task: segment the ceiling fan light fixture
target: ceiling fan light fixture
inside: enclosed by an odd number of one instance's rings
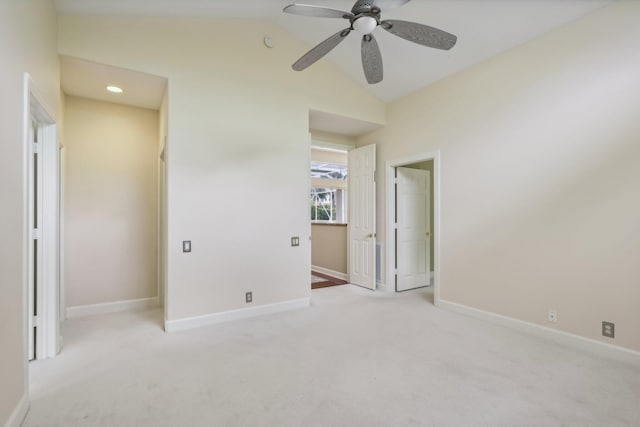
[[[352,24],[353,30],[362,35],[366,35],[371,33],[378,26],[378,21],[374,17],[368,16],[361,16],[354,20]]]

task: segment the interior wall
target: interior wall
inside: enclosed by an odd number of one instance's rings
[[[342,152],[324,150],[312,147],[311,150],[311,160],[316,161],[330,163],[348,165],[348,154],[346,151]]]
[[[68,307],[153,297],[157,297],[157,236],[159,116],[158,111],[75,97],[65,96],[65,111],[66,188],[65,197],[65,269],[66,299]]]
[[[57,120],[59,104],[59,68],[56,44],[57,23],[54,7],[51,1],[35,0],[31,1],[0,1],[0,101],[0,202],[2,206],[0,225],[0,325],[0,425],[5,425],[19,405],[22,399],[26,399],[28,375],[27,357],[23,343],[26,332],[26,307],[23,266],[26,261],[23,237],[26,216],[25,195],[23,184],[25,165],[23,138],[23,120],[24,96],[23,73],[28,72],[31,76],[33,84],[49,113]]]
[[[640,254],[640,169],[636,163],[640,155],[640,96],[638,51],[640,3],[621,1],[388,105],[388,126],[359,140],[359,145],[378,143],[378,170],[389,160],[437,150],[441,151],[441,299],[640,351],[640,309],[640,270],[636,267]],[[378,235],[385,239],[385,182],[378,183]],[[616,322],[616,339],[601,337],[601,321]],[[546,321],[549,307],[558,310],[558,323]]]
[[[347,225],[339,224],[312,224],[312,266],[324,268],[339,273],[347,274]]]
[[[433,272],[434,270],[434,256],[435,256],[434,252],[435,248],[434,229],[434,177],[433,173],[434,169],[434,164],[433,160],[426,161],[403,166],[404,167],[408,168],[424,170],[429,172],[430,182],[430,221],[429,228],[431,232],[430,247],[430,271]]]
[[[253,306],[304,299],[310,296],[309,278],[310,264],[308,197],[309,191],[309,109],[325,111],[374,123],[384,123],[386,111],[382,103],[333,67],[328,61],[321,61],[300,74],[292,70],[289,65],[307,50],[279,27],[264,20],[207,19],[86,16],[60,16],[59,45],[62,54],[168,77],[169,151],[167,158],[168,222],[168,321],[245,308],[245,291],[253,291]],[[276,47],[268,50],[262,42],[266,33],[276,41]],[[192,253],[182,253],[182,240],[192,240]],[[299,248],[290,246],[292,236],[301,236]]]
[[[159,148],[158,157],[159,161],[158,166],[158,249],[159,302],[165,309],[165,315],[167,300],[166,295],[167,291],[166,286],[167,271],[166,267],[167,263],[167,253],[168,249],[167,232],[168,223],[167,220],[167,173],[166,160],[169,152],[168,141],[168,88],[166,88],[164,93],[159,112]]]
[[[335,148],[336,146],[349,147],[355,147],[357,142],[357,138],[355,137],[330,132],[311,129],[310,131],[312,138],[312,145],[319,146],[330,148]]]

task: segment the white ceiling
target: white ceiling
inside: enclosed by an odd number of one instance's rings
[[[88,61],[61,55],[60,60],[61,87],[64,93],[68,95],[152,109],[159,109],[162,101],[167,83],[167,79],[162,77]],[[114,85],[122,88],[124,92],[120,94],[109,93],[106,89],[106,85]]]
[[[363,75],[360,60],[360,39],[354,35],[350,36],[324,59],[331,61],[353,79],[383,101],[391,101],[504,51],[526,42],[615,0],[414,0],[400,8],[383,12],[383,19],[392,18],[420,22],[458,35],[458,44],[450,51],[441,51],[420,46],[396,37],[379,28],[374,32],[383,55],[385,78],[379,85],[368,85]],[[60,14],[90,14],[262,18],[274,21],[310,48],[348,25],[345,20],[296,16],[280,12],[291,0],[54,0]],[[343,10],[350,10],[354,0],[300,0],[301,3],[320,5]],[[291,64],[299,58],[291,58]],[[299,57],[307,51],[301,51]]]

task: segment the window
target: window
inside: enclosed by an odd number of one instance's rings
[[[347,165],[328,163],[321,162],[317,161],[311,161],[311,178],[321,178],[335,180],[347,180],[348,176],[348,169]]]
[[[346,165],[312,161],[311,164],[311,170],[312,186],[310,194],[311,207],[311,220],[315,222],[338,223],[347,223],[347,187],[348,169]]]
[[[311,188],[311,221],[317,221],[343,223],[347,222],[346,213],[346,190],[326,188]]]

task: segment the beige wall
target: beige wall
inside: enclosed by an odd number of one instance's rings
[[[313,148],[311,150],[311,160],[329,163],[340,164],[348,165],[348,152],[343,152],[331,151]]]
[[[320,267],[342,273],[347,274],[347,225],[323,224],[312,224],[312,266]]]
[[[310,108],[376,123],[385,123],[385,106],[326,61],[321,61],[301,74],[290,69],[290,65],[306,49],[276,25],[262,20],[219,20],[130,17],[93,17],[61,16],[59,45],[62,54],[169,77],[167,178],[168,182],[168,263],[167,316],[170,321],[247,307],[244,297],[246,291],[253,291],[253,306],[310,297],[308,278],[310,268],[309,249],[308,178],[309,174],[308,121]],[[187,255],[181,252],[181,240],[193,240],[193,252]],[[262,41],[267,33],[278,43],[274,49],[267,49]],[[300,247],[290,247],[291,236],[301,236]],[[269,204],[270,208],[255,214],[258,204]]]
[[[66,152],[65,227],[65,278],[67,307],[152,297],[157,296],[157,192],[159,129],[159,115],[158,111],[68,96],[65,99],[65,147]]]
[[[345,135],[330,132],[314,130],[312,128],[311,133],[312,141],[312,145],[323,146],[336,146],[355,147],[357,142],[357,138]]]
[[[640,220],[640,119],[640,62],[638,56],[640,2],[616,2],[611,6],[391,104],[388,110],[388,127],[359,140],[359,145],[377,142],[379,171],[387,160],[440,150],[442,174],[441,265],[442,299],[539,324],[635,350],[640,350],[640,309],[640,268]],[[378,185],[378,236],[385,237],[384,181]],[[614,341],[600,337],[602,320],[616,322],[616,337]],[[546,321],[548,307],[558,309],[559,321],[555,325]]]
[[[166,142],[168,138],[168,88],[166,88],[159,112],[159,151],[158,156],[160,157],[158,165],[158,268],[158,287],[159,301],[160,305],[164,306],[166,315],[166,288],[167,266],[167,251],[168,247],[167,234],[167,216],[166,177],[167,174],[166,161],[168,154],[168,148]]]
[[[0,425],[4,425],[26,393],[27,367],[23,344],[26,328],[24,323],[26,302],[23,297],[23,271],[24,253],[23,230],[26,215],[22,185],[24,169],[23,148],[23,73],[28,72],[32,77],[33,83],[50,113],[57,119],[59,102],[59,67],[56,48],[56,19],[52,1],[0,1],[0,203],[2,207],[0,217],[0,295]]]

